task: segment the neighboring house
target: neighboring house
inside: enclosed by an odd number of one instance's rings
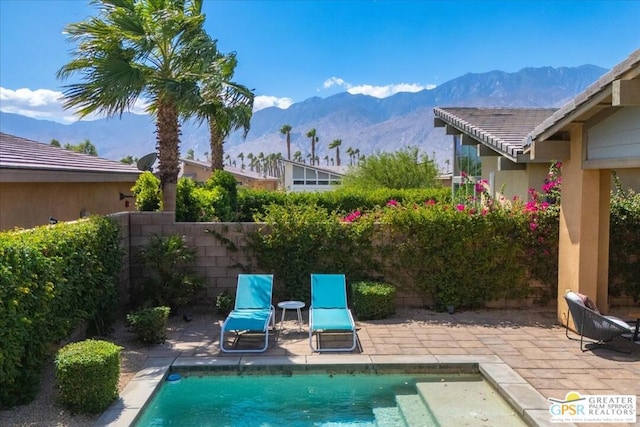
[[[230,166],[224,165],[224,170],[234,175],[238,185],[248,188],[254,189],[275,190],[279,188],[280,178],[267,175],[244,169],[240,169]],[[197,160],[181,159],[181,177],[185,177],[192,178],[199,182],[204,182],[211,176],[212,172],[210,163]]]
[[[309,165],[282,159],[280,161],[284,166],[284,190],[293,192],[314,191],[326,191],[334,189],[340,184],[349,166],[329,166]]]
[[[8,230],[16,227],[27,228],[50,223],[50,218],[60,221],[75,220],[90,214],[106,214],[124,211],[136,210],[134,200],[129,197],[140,172],[136,167],[118,162],[71,151],[11,135],[0,133],[0,230]]]
[[[640,48],[563,107],[557,110],[462,108],[435,108],[435,126],[445,126],[447,133],[454,135],[457,150],[466,145],[474,145],[483,167],[482,176],[493,184],[492,190],[497,193],[503,185],[508,195],[526,196],[528,188],[540,189],[550,162],[554,160],[562,161],[562,200],[560,216],[558,310],[558,321],[563,321],[562,312],[566,310],[563,295],[569,289],[589,295],[603,311],[608,309],[609,202],[613,170],[619,176],[624,187],[640,191]],[[453,175],[459,175],[459,167]]]
[[[502,193],[508,200],[516,196],[526,199],[529,188],[540,189],[548,172],[552,160],[562,161],[568,153],[555,153],[561,157],[555,158],[539,156],[534,160],[524,152],[528,136],[537,126],[554,113],[557,109],[493,108],[459,108],[438,107],[434,109],[435,118],[434,127],[445,127],[446,133],[453,136],[453,187],[463,184],[462,172],[468,173],[473,168],[469,163],[480,161],[482,174],[481,178],[488,181],[491,194],[495,197]]]

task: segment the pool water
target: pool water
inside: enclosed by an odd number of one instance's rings
[[[140,426],[250,426],[273,427],[321,426],[382,427],[455,425],[445,421],[448,412],[459,413],[464,401],[452,406],[451,401],[470,398],[455,388],[475,389],[479,386],[488,387],[472,399],[478,400],[481,408],[488,408],[489,413],[472,414],[471,419],[482,423],[469,425],[525,425],[519,417],[498,397],[499,414],[492,408],[487,395],[492,388],[482,380],[481,375],[467,374],[449,374],[445,376],[432,374],[409,375],[403,374],[368,375],[364,374],[296,374],[291,375],[228,375],[185,376],[178,381],[166,381],[149,403],[135,425]],[[434,415],[424,394],[443,394],[443,387],[449,387],[451,393],[444,403],[451,406],[439,415]],[[434,396],[439,401],[443,396]]]

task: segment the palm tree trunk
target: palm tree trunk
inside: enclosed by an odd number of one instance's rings
[[[160,99],[158,102],[156,129],[157,149],[159,154],[159,173],[163,195],[163,210],[175,212],[176,200],[176,187],[179,169],[179,140],[180,128],[177,109],[175,105],[172,101],[165,99]]]
[[[216,121],[210,118],[209,123],[210,137],[211,159],[211,163],[212,171],[217,170],[223,170],[223,157],[224,153],[223,148],[223,140],[222,133],[217,125]]]

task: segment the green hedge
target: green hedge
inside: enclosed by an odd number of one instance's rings
[[[103,218],[93,217],[88,220],[75,223],[64,223],[36,228],[31,230],[0,233],[0,344],[0,407],[5,408],[30,401],[37,392],[44,362],[51,354],[51,345],[68,337],[81,322],[87,321],[91,329],[103,334],[109,328],[117,311],[117,297],[116,278],[120,268],[122,255],[118,245],[119,237],[116,222]]]
[[[155,344],[164,343],[166,339],[166,332],[168,319],[171,309],[165,306],[159,307],[152,307],[136,311],[127,315],[127,319],[131,330],[135,333],[138,340],[143,343],[150,344]]]
[[[253,222],[256,214],[260,216],[266,214],[269,206],[274,204],[281,206],[293,205],[318,206],[328,211],[344,215],[355,210],[366,212],[371,211],[386,204],[389,200],[395,200],[399,203],[407,205],[416,204],[423,204],[430,199],[440,203],[449,202],[451,198],[451,190],[446,188],[435,188],[433,189],[409,189],[405,190],[389,189],[380,189],[372,191],[355,191],[337,190],[325,192],[307,192],[289,193],[260,190],[242,189],[238,194],[238,220],[242,222]]]
[[[379,261],[374,258],[374,218],[364,219],[357,224],[346,224],[341,221],[341,216],[329,212],[323,207],[293,204],[285,206],[274,205],[268,207],[264,216],[257,217],[266,224],[257,231],[248,235],[248,244],[251,251],[257,257],[259,268],[274,274],[275,286],[274,292],[278,299],[290,299],[310,302],[310,273],[344,273],[350,280],[365,279],[379,269]]]
[[[88,413],[92,414],[104,411],[118,395],[118,384],[120,372],[120,359],[121,347],[109,342],[97,340],[87,340],[69,344],[59,350],[55,360],[57,385],[60,391],[60,399],[63,405],[75,413]]]
[[[351,287],[351,293],[353,305],[359,320],[370,320],[383,319],[388,317],[395,313],[396,303],[396,288],[392,285],[381,282],[370,282],[363,281],[354,283]]]

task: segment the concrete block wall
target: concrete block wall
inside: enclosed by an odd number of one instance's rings
[[[128,303],[130,295],[134,294],[148,274],[137,259],[137,254],[146,244],[153,234],[167,235],[176,234],[184,236],[188,245],[197,249],[198,260],[196,267],[196,273],[205,279],[205,287],[203,293],[198,298],[198,303],[214,305],[216,296],[224,290],[234,294],[237,280],[237,275],[244,272],[261,273],[271,273],[257,269],[257,258],[247,254],[247,235],[261,227],[260,223],[175,223],[173,213],[157,212],[124,212],[113,216],[121,226],[122,237],[121,246],[126,254],[121,277],[121,300]],[[432,303],[409,289],[397,289],[397,307],[426,307]],[[488,306],[497,308],[533,306],[533,299],[514,301],[494,301]],[[404,276],[400,273],[388,278],[394,285],[399,285]]]
[[[198,300],[204,304],[214,304],[216,296],[224,290],[234,293],[238,274],[244,272],[243,267],[252,267],[251,273],[263,273],[255,268],[257,263],[255,259],[246,255],[246,235],[257,228],[260,224],[250,223],[175,223],[173,213],[157,212],[136,212],[129,214],[130,291],[139,286],[148,274],[144,269],[137,258],[139,252],[147,243],[150,237],[155,234],[164,235],[172,235],[176,234],[184,237],[188,246],[196,249],[197,256],[196,273],[205,279],[205,288]]]

